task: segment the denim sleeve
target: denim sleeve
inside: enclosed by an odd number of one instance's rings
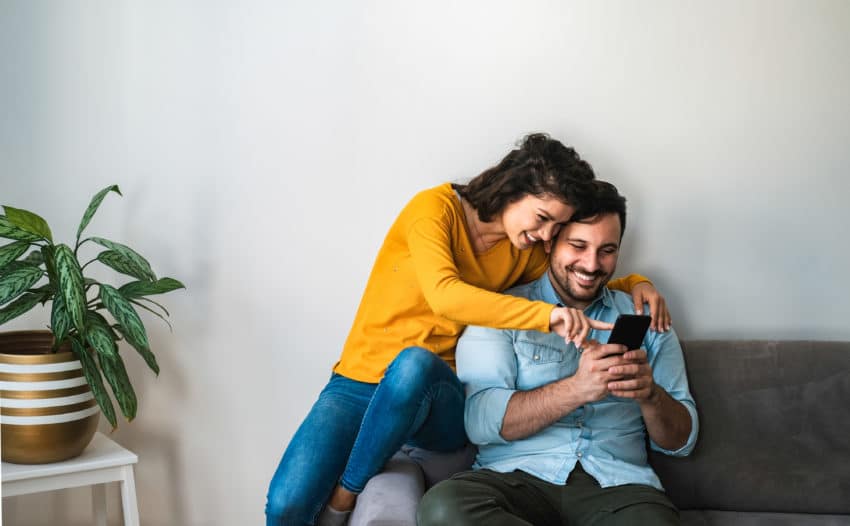
[[[517,364],[513,344],[513,331],[493,329],[469,325],[457,344],[456,363],[458,376],[465,386],[466,394],[466,401],[464,418],[466,430],[470,441],[478,445],[507,443],[500,434],[504,416],[509,401],[516,389]]]
[[[650,447],[654,450],[672,456],[688,456],[695,447],[698,434],[699,424],[695,402],[690,392],[686,372],[682,349],[674,330],[663,333],[653,333],[648,339],[648,346],[652,351],[650,359],[650,364],[653,370],[653,378],[656,384],[665,389],[670,396],[684,405],[691,418],[691,431],[685,445],[676,450],[669,450],[662,448],[650,440]]]

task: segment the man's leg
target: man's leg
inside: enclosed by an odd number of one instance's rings
[[[558,525],[562,523],[551,499],[557,498],[558,488],[523,472],[499,473],[487,470],[481,470],[461,473],[436,485],[427,492],[420,503],[417,515],[417,525],[422,526],[515,526]]]
[[[570,523],[592,526],[630,526],[640,524],[648,524],[666,526],[680,525],[679,512],[663,492],[647,485],[631,484],[606,488],[601,488],[595,479],[577,465],[562,492],[561,510]]]
[[[663,504],[652,502],[641,502],[627,505],[623,507],[600,511],[599,520],[592,523],[596,526],[625,526],[640,525],[679,526],[681,523],[678,511],[674,508]]]

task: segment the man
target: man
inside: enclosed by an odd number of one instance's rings
[[[688,386],[681,349],[674,332],[649,332],[640,350],[591,340],[580,349],[553,333],[468,327],[457,346],[457,373],[466,386],[465,426],[471,441],[480,448],[473,468],[433,487],[424,497],[418,511],[418,525],[596,525],[679,524],[678,512],[663,492],[662,484],[647,462],[646,434],[653,449],[675,456],[687,456],[695,445],[698,428],[696,408]],[[613,323],[619,314],[634,314],[631,296],[604,287],[615,271],[625,222],[625,199],[608,183],[599,182],[593,215],[564,225],[551,250],[549,272],[537,281],[510,290],[513,295],[565,305],[582,311],[589,318]],[[608,331],[593,331],[590,336],[607,342]]]

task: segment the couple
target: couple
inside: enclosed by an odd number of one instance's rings
[[[329,382],[290,443],[270,485],[266,510],[268,525],[311,525],[345,517],[368,481],[404,443],[435,451],[455,451],[467,443],[467,430],[479,449],[475,472],[441,483],[425,496],[418,519],[425,524],[497,523],[546,523],[571,496],[583,504],[571,504],[564,511],[644,508],[672,510],[647,464],[643,446],[644,420],[654,447],[685,454],[693,445],[697,429],[679,350],[663,300],[645,278],[635,275],[611,281],[624,220],[624,202],[612,186],[594,181],[593,169],[571,149],[543,134],[533,134],[497,164],[463,186],[446,184],[420,193],[401,212],[379,252],[350,333]],[[587,337],[611,328],[617,312],[638,312],[648,302],[654,331],[646,340],[648,351],[601,345]],[[458,376],[454,372],[457,341],[466,325],[474,326],[458,348]],[[595,237],[573,239],[573,229],[588,226]],[[623,205],[623,213],[597,208],[612,199]],[[466,384],[470,396],[467,405],[462,382]],[[504,295],[506,288],[526,284]]]

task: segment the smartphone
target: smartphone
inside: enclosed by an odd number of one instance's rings
[[[607,343],[613,343],[625,345],[628,350],[639,349],[641,346],[651,322],[651,316],[645,315],[638,315],[620,314],[616,320]]]

